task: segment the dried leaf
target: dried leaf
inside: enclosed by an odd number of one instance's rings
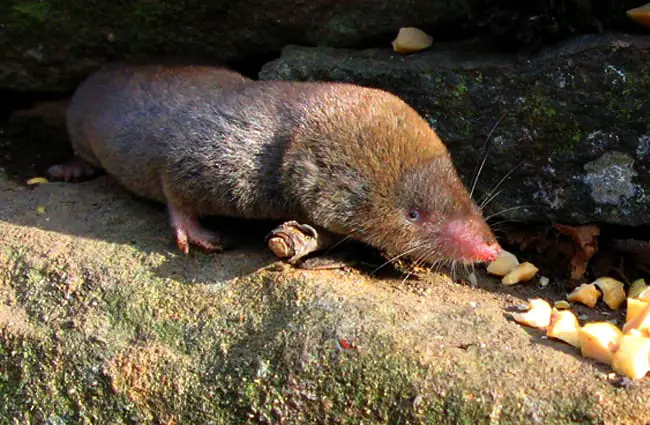
[[[598,252],[598,248],[597,237],[600,233],[600,229],[597,225],[569,226],[555,223],[554,228],[561,233],[570,236],[575,245],[573,254],[570,261],[570,267],[571,279],[574,281],[581,279],[585,274],[589,260]]]

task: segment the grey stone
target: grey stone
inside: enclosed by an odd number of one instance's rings
[[[131,1],[95,0],[91,2],[59,0],[7,0],[0,9],[0,44],[3,48],[0,64],[0,89],[54,92],[72,90],[81,79],[105,62],[133,57],[157,59],[171,56],[192,57],[217,62],[242,62],[250,69],[273,57],[287,44],[357,48],[388,46],[401,26],[415,26],[432,34],[436,40],[461,40],[475,35],[494,42],[499,48],[532,50],[578,34],[589,33],[602,29],[647,33],[647,29],[629,19],[624,11],[640,4],[637,0],[594,1],[588,0],[536,0],[525,2],[498,0],[407,0],[398,2],[386,0],[313,1],[255,0],[188,0],[181,2],[169,0],[137,0]]]
[[[595,202],[599,204],[604,204],[617,205],[622,202],[625,202],[633,198],[639,191],[641,196],[644,196],[643,190],[637,185],[633,183],[633,179],[637,174],[633,168],[634,160],[629,155],[619,152],[608,152],[596,160],[584,165],[586,173],[582,180],[591,188],[591,195]]]
[[[488,53],[476,43],[435,43],[431,50],[409,55],[399,55],[388,49],[353,50],[288,46],[280,59],[266,64],[260,73],[262,79],[343,81],[381,88],[397,94],[419,111],[437,131],[448,146],[463,178],[469,187],[487,145],[488,155],[475,195],[478,200],[489,198],[491,188],[510,173],[486,209],[488,215],[507,210],[506,216],[513,220],[575,223],[600,222],[624,225],[650,225],[650,141],[650,61],[650,37],[610,34],[597,36],[583,36],[526,58]],[[495,125],[494,131],[486,145],[487,136]]]
[[[218,62],[253,60],[260,55],[267,58],[277,55],[287,43],[349,47],[389,44],[400,26],[418,26],[426,28],[458,27],[461,21],[466,22],[472,14],[473,1],[413,0],[398,2],[386,0],[356,0],[343,2],[321,1],[217,1],[191,0],[180,2],[170,0],[115,2],[111,0],[98,0],[91,3],[60,0],[12,0],[8,6],[0,8],[0,45],[4,46],[0,63],[0,88],[19,90],[44,91],[70,90],[89,73],[107,61],[132,57],[197,57]]]

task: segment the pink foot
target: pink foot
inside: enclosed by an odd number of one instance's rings
[[[188,254],[190,244],[195,245],[207,252],[221,251],[223,248],[220,242],[220,238],[217,234],[206,229],[201,226],[197,218],[181,211],[172,205],[168,205],[171,223],[173,229],[176,237],[176,242],[178,247],[184,254]]]
[[[54,165],[48,168],[48,173],[53,177],[67,181],[84,177],[91,177],[96,173],[96,169],[79,157],[75,156],[71,160],[64,164]]]

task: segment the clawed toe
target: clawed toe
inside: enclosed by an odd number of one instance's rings
[[[187,229],[175,228],[176,238],[176,242],[179,249],[185,254],[189,253],[190,244],[197,246],[207,253],[218,252],[223,250],[223,248],[219,241],[219,237],[215,234],[204,229],[196,230],[198,229]]]
[[[196,218],[184,213],[169,205],[171,223],[175,233],[177,246],[183,254],[188,254],[190,245],[194,245],[209,253],[223,250],[221,239],[217,233],[208,230],[202,227]]]

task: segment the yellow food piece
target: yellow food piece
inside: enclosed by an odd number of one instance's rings
[[[627,302],[626,319],[625,318],[626,323],[629,322],[640,314],[643,310],[649,303],[649,301],[636,299],[637,298],[627,298]]]
[[[559,339],[577,348],[580,347],[579,333],[580,327],[578,320],[574,314],[569,310],[557,310],[555,308],[552,312],[550,322],[548,326],[546,335],[551,338]]]
[[[640,278],[642,279],[638,279],[631,284],[629,289],[628,292],[628,297],[632,298],[636,298],[637,297],[645,290],[649,288],[644,279]]]
[[[631,329],[623,335],[639,336],[640,337],[644,336],[644,334],[640,331],[637,329]]]
[[[626,296],[623,282],[617,280],[610,277],[600,277],[592,283],[599,287],[603,294],[603,300],[607,306],[616,311],[625,300]]]
[[[519,265],[519,261],[515,255],[505,250],[502,250],[494,261],[490,262],[487,268],[487,273],[503,277],[512,271],[515,267]]]
[[[392,43],[394,51],[400,53],[410,53],[426,49],[432,45],[433,37],[432,37],[421,30],[413,27],[405,27],[400,29],[396,38]]]
[[[593,283],[591,284],[583,284],[578,287],[567,296],[568,301],[575,303],[581,303],[591,308],[595,307],[596,304],[600,296],[600,292]]]
[[[650,27],[650,2],[642,6],[628,10],[626,13],[631,19],[640,24],[645,26]]]
[[[613,354],[618,348],[619,342],[623,334],[615,325],[607,322],[592,322],[584,325],[579,331],[579,343],[581,350],[583,356],[594,359],[599,362],[611,364]]]
[[[529,304],[529,310],[523,313],[512,313],[511,315],[514,320],[519,323],[528,326],[540,329],[544,329],[550,324],[552,310],[550,305],[544,300],[540,298],[537,298],[528,300]]]
[[[620,339],[619,348],[614,354],[612,360],[612,368],[618,373],[626,376],[632,379],[640,379],[644,377],[650,369],[650,338],[631,335],[625,335]]]
[[[565,301],[566,300],[562,300],[560,301],[556,301],[554,304],[554,308],[556,308],[558,310],[565,310],[570,309],[571,306],[570,306],[569,302]]]
[[[516,266],[513,270],[503,277],[502,283],[506,285],[512,285],[522,281],[528,281],[532,279],[538,271],[539,269],[530,262],[526,262]]]
[[[636,298],[646,301],[650,301],[650,288],[646,288],[639,293]]]
[[[42,177],[35,177],[28,179],[26,182],[26,184],[30,185],[34,185],[48,183],[48,181],[46,178]]]
[[[636,329],[644,333],[650,332],[650,303],[646,303],[646,305],[642,308],[640,312],[632,317],[628,322],[627,320],[623,328],[623,332],[626,333],[632,329]]]

